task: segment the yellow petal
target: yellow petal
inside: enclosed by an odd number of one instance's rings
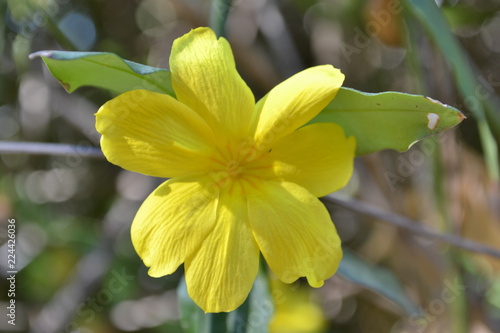
[[[218,139],[225,144],[227,139],[240,140],[248,134],[250,120],[255,102],[252,92],[237,72],[232,52],[229,44],[225,38],[217,38],[215,34],[210,28],[197,28],[174,41],[170,58],[170,65],[172,84],[178,100],[184,103],[200,114],[210,125],[218,135]]]
[[[215,224],[218,192],[215,187],[211,187],[212,180],[208,178],[186,178],[170,179],[158,187],[144,202],[138,211],[134,219],[131,230],[132,241],[135,249],[146,265],[150,268],[148,272],[150,276],[157,277],[173,273],[190,255],[200,247],[202,243],[214,228]]]
[[[243,197],[232,197],[223,191],[219,202],[216,225],[213,231],[206,239],[195,255],[186,261],[185,266],[186,281],[189,295],[205,312],[229,312],[241,305],[248,296],[258,272],[259,258],[259,251],[257,245],[249,228],[247,206]]]
[[[325,65],[309,68],[289,78],[274,88],[263,98],[257,103],[255,117],[252,124],[255,128],[255,144],[262,150],[272,147],[273,143],[305,124],[315,116],[334,98],[344,79],[344,75],[341,72],[330,65]]]
[[[330,123],[319,123],[306,126],[285,137],[274,145],[269,157],[274,160],[274,171],[276,175],[288,181],[296,183],[305,188],[318,197],[326,195],[335,191],[346,185],[352,174],[355,150],[355,137],[346,138],[343,129],[338,125]]]
[[[106,157],[110,162],[129,170],[157,177],[176,177],[196,173],[207,169],[208,161],[204,156],[209,154],[214,140],[213,134],[205,122],[192,110],[170,96],[144,90],[134,90],[122,94],[106,103],[101,107],[96,115],[96,129],[102,134],[101,147]]]
[[[339,237],[326,209],[320,201],[305,189],[298,185],[286,182],[270,181],[248,195],[248,206],[250,225],[260,249],[272,271],[285,283],[292,283],[300,277],[306,277],[310,285],[314,287],[322,286],[324,280],[329,278],[336,272],[342,256]]]

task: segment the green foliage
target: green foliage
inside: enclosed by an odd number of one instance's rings
[[[357,155],[363,155],[385,149],[395,149],[399,151],[405,151],[414,143],[428,136],[456,125],[465,118],[461,112],[454,108],[424,96],[413,95],[394,92],[387,92],[375,94],[361,92],[353,89],[341,88],[334,100],[317,116],[311,122],[333,122],[342,126],[347,135],[353,135],[357,141]]]
[[[399,281],[393,273],[383,268],[372,265],[349,251],[344,250],[344,255],[338,270],[337,274],[344,279],[379,293],[395,303],[405,311],[407,315],[415,315],[420,314],[420,310],[408,296],[401,286]]]
[[[112,53],[96,52],[41,51],[30,55],[31,58],[40,57],[43,59],[50,71],[66,90],[70,93],[83,86],[92,86],[109,90],[116,93],[121,93],[136,89],[146,89],[152,91],[168,94],[173,96],[174,93],[170,83],[170,72],[164,69],[152,67],[125,60]]]
[[[480,26],[486,21],[494,17],[496,13],[492,11],[481,10],[469,5],[465,4],[457,3],[456,5],[442,8],[447,19],[451,26],[455,28],[474,27]]]
[[[312,122],[332,122],[341,125],[347,134],[355,136],[357,141],[357,154],[362,155],[385,149],[407,150],[412,144],[432,134],[454,126],[461,122],[465,117],[456,109],[426,97],[393,92],[388,92],[377,94],[364,93],[353,89],[342,88],[334,99]],[[41,51],[31,56],[41,56],[53,74],[68,92],[72,92],[82,86],[93,86],[119,93],[134,89],[144,89],[174,95],[170,80],[169,70],[142,65],[125,60],[116,55],[109,53],[70,52],[56,51]]]

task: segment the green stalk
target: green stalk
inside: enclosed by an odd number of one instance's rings
[[[498,146],[493,135],[486,119],[478,119],[477,121],[478,123],[479,133],[482,146],[484,152],[485,160],[491,178],[495,180],[500,180],[500,174],[498,150]]]
[[[242,305],[241,305],[235,310],[229,314],[230,317],[228,327],[229,328],[228,332],[237,333],[246,333],[248,330],[248,326],[249,316],[251,308],[250,302],[251,294],[245,301]]]
[[[225,25],[231,4],[232,0],[213,0],[211,4],[209,23],[210,26],[214,31],[218,37],[225,37]]]
[[[227,317],[228,313],[224,312],[220,312],[222,313],[212,313],[208,314],[210,331],[208,331],[212,333],[227,332]]]
[[[433,140],[435,148],[430,157],[432,160],[432,172],[434,180],[432,187],[436,204],[436,208],[440,216],[438,229],[446,234],[454,234],[453,227],[448,209],[448,199],[444,185],[445,181],[443,163],[441,156],[441,147],[437,137],[433,137],[426,140]],[[421,30],[415,24],[415,17],[407,16],[408,26],[408,36],[407,47],[411,50],[408,65],[416,75],[416,86],[420,93],[428,94],[429,87],[426,83],[422,65],[426,60],[420,57],[418,41],[419,35],[416,29]],[[452,321],[449,328],[451,331],[459,333],[466,333],[469,325],[466,309],[466,300],[463,293],[456,296],[455,300],[449,304]],[[454,281],[459,280],[461,284],[462,279],[457,269],[457,252],[454,248],[450,248],[444,256],[447,263],[443,273],[445,281]],[[485,129],[485,133],[489,133],[489,128]],[[486,153],[485,156],[490,156]]]

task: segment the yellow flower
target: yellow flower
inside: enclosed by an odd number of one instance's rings
[[[326,209],[317,198],[337,190],[346,184],[352,173],[355,145],[355,138],[346,138],[339,125],[325,123],[303,126],[323,109],[335,96],[344,79],[340,71],[328,65],[309,68],[282,82],[256,103],[253,94],[237,72],[229,43],[223,38],[217,39],[213,31],[207,28],[198,28],[174,41],[170,58],[171,79],[177,98],[144,90],[126,92],[103,105],[96,115],[96,128],[102,135],[101,144],[103,152],[110,162],[129,170],[157,177],[171,178],[157,188],[144,202],[135,216],[131,230],[133,245],[154,278],[172,274],[183,262],[189,295],[206,312],[232,311],[246,299],[257,274],[261,252],[273,272],[284,282],[289,283],[305,276],[312,287],[319,287],[336,271],[342,256],[339,237]]]
[[[295,284],[285,284],[271,276],[270,281],[270,286],[274,301],[274,313],[269,324],[269,333],[317,333],[326,331],[327,322],[322,309],[307,286],[301,286],[299,282]]]

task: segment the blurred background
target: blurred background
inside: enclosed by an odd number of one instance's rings
[[[388,0],[235,0],[231,3],[226,29],[241,74],[258,99],[284,79],[305,68],[319,64],[332,64],[346,74],[345,86],[368,92],[395,91],[426,95],[462,110],[468,117],[459,127],[415,145],[407,152],[385,151],[357,158],[355,174],[343,193],[394,213],[407,216],[442,233],[450,233],[500,248],[500,193],[495,171],[497,147],[493,144],[493,160],[485,161],[484,138],[478,130],[477,113],[484,108],[494,141],[498,143],[500,75],[500,2],[492,0],[435,0],[449,27],[434,32],[408,1]],[[183,271],[158,279],[151,278],[132,246],[129,233],[132,218],[143,200],[162,180],[128,172],[100,159],[85,158],[77,152],[63,156],[4,154],[0,155],[1,309],[8,307],[7,230],[8,219],[15,219],[17,236],[16,326],[9,325],[2,314],[0,331],[11,332],[182,332],[177,290]],[[5,0],[0,2],[0,141],[27,141],[98,146],[99,137],[94,128],[94,115],[101,104],[113,97],[108,91],[85,87],[70,95],[53,78],[40,59],[29,61],[28,54],[41,50],[108,51],[133,61],[167,69],[172,41],[195,27],[209,25],[210,2],[205,0]],[[422,313],[408,313],[378,293],[335,276],[317,291],[300,282],[290,286],[271,282],[272,294],[286,297],[286,303],[274,300],[275,314],[271,319],[271,332],[500,332],[500,260],[466,251],[414,235],[337,206],[330,211],[346,248],[393,274]],[[458,53],[443,46],[447,34],[456,37],[461,47]],[[467,66],[473,71],[472,81],[459,73]],[[463,79],[474,89],[463,89]]]

